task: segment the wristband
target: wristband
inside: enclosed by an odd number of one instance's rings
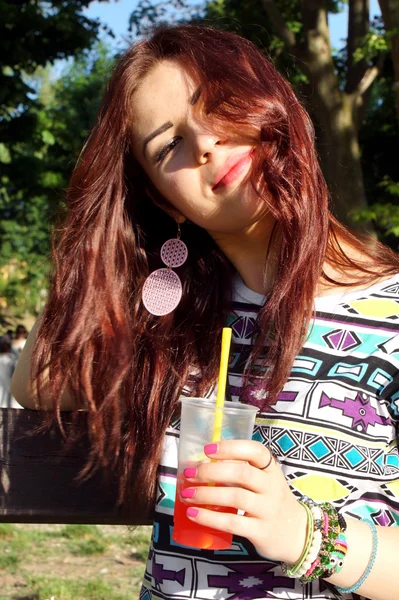
[[[378,536],[376,527],[373,521],[367,519],[365,522],[370,528],[372,533],[372,550],[369,561],[363,574],[360,578],[355,584],[348,588],[338,587],[340,586],[335,586],[337,590],[341,593],[350,593],[354,592],[361,587],[367,578],[370,574],[373,567],[377,555],[378,547]]]

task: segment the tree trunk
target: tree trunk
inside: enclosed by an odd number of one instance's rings
[[[365,81],[364,65],[356,65],[351,58],[348,65],[348,91],[341,91],[332,55],[327,15],[327,0],[299,0],[303,25],[303,41],[298,41],[285,22],[275,0],[261,0],[262,4],[279,35],[288,49],[300,62],[308,77],[311,94],[305,99],[318,130],[318,145],[323,172],[330,190],[334,212],[339,220],[354,230],[371,232],[372,228],[369,224],[357,223],[353,218],[351,213],[367,207],[367,203],[361,166],[357,124],[364,90],[372,84],[371,76]],[[368,0],[351,0],[351,34],[354,39],[349,45],[352,49],[355,43],[368,29]]]
[[[395,97],[397,116],[399,121],[399,0],[379,0],[379,2],[386,30],[391,31],[395,30],[395,32],[392,36],[391,41],[391,53],[394,71],[394,78],[393,89]]]
[[[367,206],[367,202],[362,172],[358,139],[357,112],[361,106],[361,97],[355,90],[351,94],[340,89],[332,57],[326,9],[319,0],[302,0],[302,11],[305,34],[305,46],[302,50],[308,76],[313,93],[309,100],[312,104],[312,112],[320,128],[318,144],[323,172],[329,188],[335,213],[338,219],[354,230],[365,232],[371,229],[367,224],[357,222],[351,214]],[[355,74],[351,77],[353,87],[361,80],[361,74],[356,70]]]
[[[341,100],[333,106],[328,106],[325,102],[321,103],[315,102],[314,111],[316,120],[319,124],[318,148],[324,176],[331,194],[334,215],[353,230],[372,233],[372,228],[362,223],[357,223],[353,218],[351,213],[366,207],[367,203],[363,180],[358,135],[353,108],[353,101],[348,94],[341,93]]]

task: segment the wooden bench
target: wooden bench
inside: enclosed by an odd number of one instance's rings
[[[78,484],[74,480],[84,464],[88,449],[87,439],[81,442],[64,456],[59,455],[62,444],[62,435],[51,430],[27,438],[26,433],[36,428],[41,422],[41,415],[35,411],[24,409],[0,409],[0,522],[29,523],[76,523],[132,525],[151,525],[152,506],[145,512],[136,510],[134,503],[128,509],[116,507],[116,485],[112,484],[105,485],[101,477],[96,474],[88,482]],[[62,421],[68,422],[68,413],[64,413]]]

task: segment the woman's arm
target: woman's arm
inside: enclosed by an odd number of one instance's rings
[[[383,527],[376,527],[378,539],[378,544],[375,562],[371,571],[362,586],[356,590],[356,594],[375,600],[397,600],[399,596],[398,560],[399,556],[399,527]],[[362,576],[368,565],[373,551],[372,532],[370,528],[366,523],[353,519],[346,519],[347,527],[346,534],[348,545],[348,552],[345,558],[342,570],[339,574],[335,574],[327,580],[337,586],[348,588],[355,584]]]
[[[38,317],[28,337],[19,359],[11,381],[11,394],[24,408],[33,409],[39,409],[37,398],[33,395],[29,385],[30,377],[30,369],[32,350],[35,343],[38,329],[40,325],[41,316]],[[43,373],[43,383],[41,392],[42,400],[42,404],[39,408],[52,410],[53,406],[48,393],[48,372]],[[61,399],[61,411],[71,411],[77,408],[68,390],[65,390]]]

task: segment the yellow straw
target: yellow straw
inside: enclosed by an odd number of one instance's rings
[[[216,403],[216,407],[222,409],[224,405],[229,357],[232,332],[232,328],[223,328],[222,333],[222,342],[221,355]],[[222,410],[217,410],[215,416],[213,432],[212,438],[212,442],[216,442],[220,441],[222,425],[222,417],[223,415]]]

